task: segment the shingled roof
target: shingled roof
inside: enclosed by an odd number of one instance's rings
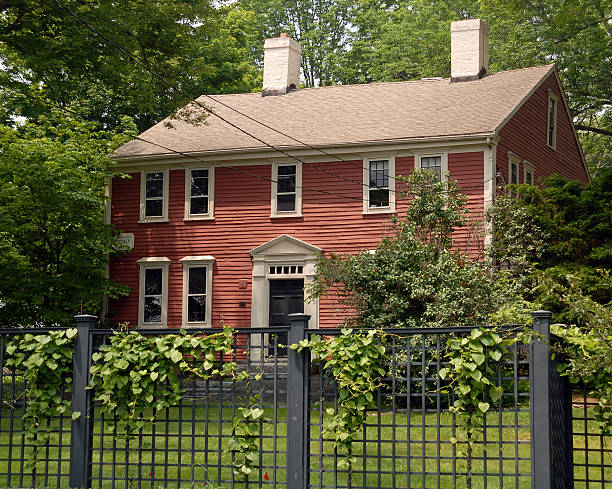
[[[284,136],[232,110],[228,106],[241,112],[308,145],[318,147],[389,142],[405,140],[486,135],[496,130],[512,112],[553,69],[553,65],[542,66],[488,74],[479,80],[453,83],[448,79],[440,79],[321,87],[296,90],[285,95],[262,97],[260,93],[217,95],[197,99],[215,113],[232,123],[234,127],[213,115],[208,116],[204,125],[195,125],[180,120],[166,119],[141,134],[141,138],[160,146],[134,139],[120,147],[113,156],[118,160],[176,153],[209,153],[267,149],[266,143],[283,149],[303,146],[293,139]],[[236,126],[262,140],[262,142],[240,131]],[[175,128],[166,127],[168,120]]]

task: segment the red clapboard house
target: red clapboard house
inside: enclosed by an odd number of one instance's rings
[[[286,35],[265,41],[263,92],[199,97],[198,101],[211,109],[204,125],[175,120],[161,122],[117,150],[115,157],[121,171],[132,177],[112,180],[109,219],[132,249],[110,263],[110,278],[132,288],[130,296],[108,302],[108,318],[144,327],[203,327],[225,325],[241,327],[287,324],[286,314],[301,311],[311,315],[310,327],[337,326],[341,318],[334,301],[304,302],[303,285],[313,279],[317,252],[355,252],[376,247],[391,214],[402,212],[404,204],[396,198],[396,178],[420,167],[457,180],[467,194],[472,213],[479,216],[493,200],[497,183],[535,183],[554,172],[586,182],[588,175],[554,64],[488,74],[488,27],[478,19],[452,23],[451,78],[299,89],[300,45]],[[457,233],[456,246],[467,246],[468,234]]]

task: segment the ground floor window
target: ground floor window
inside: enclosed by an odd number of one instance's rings
[[[167,323],[168,281],[168,272],[170,261],[167,257],[146,257],[137,261],[140,267],[139,294],[139,326],[148,327],[165,327]]]
[[[189,256],[180,260],[183,266],[183,326],[187,327],[191,326],[194,327],[211,326],[212,302],[212,274],[215,258],[209,255],[202,256]]]

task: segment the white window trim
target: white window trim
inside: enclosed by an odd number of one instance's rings
[[[532,174],[532,185],[535,185],[535,166],[527,161],[528,160],[524,160],[522,161],[523,165],[523,183],[527,185],[527,174],[530,173]]]
[[[182,303],[182,327],[187,328],[212,327],[212,297],[213,267],[216,259],[210,255],[202,256],[186,256],[180,260],[183,267],[183,280]],[[206,321],[201,322],[188,322],[188,277],[189,269],[193,267],[206,267],[206,308],[205,313],[206,317]]]
[[[169,170],[167,169],[159,170],[161,169],[156,169],[152,170],[145,170],[141,171],[140,200],[140,216],[139,223],[168,222],[169,181]],[[162,216],[151,216],[147,217],[145,214],[146,208],[146,173],[163,173],[163,189],[162,212]]]
[[[185,221],[196,220],[214,220],[214,167],[203,167],[185,168],[185,196],[184,219]],[[191,214],[191,172],[195,170],[208,170],[208,213],[204,214]]]
[[[519,156],[512,152],[509,152],[508,155],[508,185],[512,184],[512,165],[514,162],[517,166],[517,180],[516,184],[520,184],[520,164],[522,160]]]
[[[387,155],[368,156],[363,158],[363,214],[375,214],[394,213],[396,208],[396,196],[395,187],[396,189],[395,155]],[[389,164],[389,206],[383,207],[370,207],[369,202],[369,192],[370,190],[369,181],[370,161],[379,161],[381,160],[388,160]]]
[[[558,130],[558,115],[559,97],[551,90],[548,91],[547,108],[547,115],[546,138],[546,142],[548,147],[556,151],[557,136]],[[549,138],[550,116],[550,101],[551,99],[555,101],[555,107],[553,116],[554,120],[553,121],[554,125],[552,146],[549,142]]]
[[[271,218],[292,217],[302,217],[302,162],[276,162],[272,164],[271,202]],[[277,190],[278,168],[280,166],[296,166],[296,172],[295,203],[295,211],[277,211]]]
[[[138,327],[143,328],[163,328],[167,327],[168,295],[168,281],[170,260],[165,257],[146,257],[136,260],[140,268],[139,287],[138,320]],[[157,268],[162,268],[162,298],[161,319],[161,323],[144,323],[144,296],[145,274],[145,269],[154,269]]]
[[[441,182],[448,182],[448,152],[434,152],[432,153],[415,153],[414,158],[414,169],[421,169],[421,159],[428,157],[435,157],[439,156],[441,159]]]

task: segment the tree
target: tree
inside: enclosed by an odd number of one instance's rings
[[[342,59],[348,46],[350,28],[355,9],[360,8],[349,0],[304,0],[298,3],[286,0],[238,0],[236,6],[240,11],[253,12],[257,21],[256,35],[251,38],[251,53],[256,64],[262,66],[264,39],[278,36],[282,32],[286,32],[299,42],[302,48],[302,72],[305,86],[315,86],[335,84],[341,81],[337,76],[338,64]]]
[[[331,293],[338,294],[339,300],[354,313],[347,318],[348,325],[363,327],[394,327],[447,326],[472,324],[484,321],[492,306],[491,295],[491,278],[482,264],[459,252],[452,250],[452,231],[467,224],[466,198],[459,193],[457,182],[439,182],[437,175],[426,170],[416,170],[406,180],[406,194],[412,198],[405,216],[393,218],[388,232],[381,240],[375,252],[363,251],[356,255],[333,254],[319,257],[315,279],[308,292],[311,298],[321,297]]]
[[[249,63],[246,54],[246,31],[254,29],[252,16],[238,12],[228,7],[216,7],[208,0],[162,0],[154,2],[131,0],[6,0],[0,2],[0,86],[5,87],[0,106],[0,116],[5,122],[14,115],[35,119],[46,111],[48,101],[63,108],[68,108],[111,129],[121,124],[121,116],[128,115],[134,119],[140,132],[187,104],[188,100],[181,92],[193,98],[205,93],[247,92],[259,83],[257,69]],[[117,44],[138,61],[131,59],[112,44]],[[168,83],[151,74],[147,68],[162,76]]]
[[[510,279],[515,297],[535,301],[556,313],[555,321],[571,322],[575,320],[572,309],[550,283],[556,283],[569,286],[568,277],[590,299],[602,305],[609,304],[612,299],[610,280],[600,272],[612,268],[612,169],[605,169],[586,186],[579,182],[557,175],[544,179],[542,187],[520,185],[515,188],[515,198],[511,194],[499,196],[488,214],[496,234],[490,251],[491,257]]]
[[[56,113],[37,124],[27,124],[17,129],[0,125],[0,277],[0,323],[4,326],[63,324],[82,310],[93,311],[99,309],[102,293],[114,297],[127,292],[126,288],[108,280],[105,275],[108,254],[117,253],[116,231],[103,222],[106,180],[112,175],[108,155],[135,132],[133,125],[127,122],[115,132],[101,131],[95,124],[79,122]]]

